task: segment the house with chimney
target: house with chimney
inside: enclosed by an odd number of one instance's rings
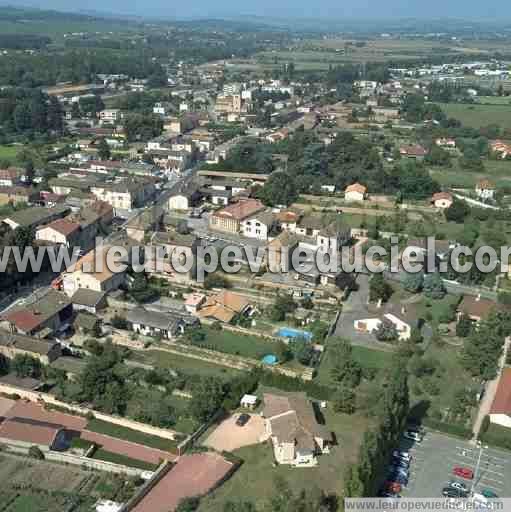
[[[308,399],[305,393],[281,393],[277,394],[271,393],[263,393],[264,408],[262,414],[265,421],[265,427],[266,435],[271,439],[274,455],[277,463],[299,467],[310,467],[318,465],[318,455],[329,453],[329,449],[332,442],[332,434],[326,426],[318,423],[312,404]]]

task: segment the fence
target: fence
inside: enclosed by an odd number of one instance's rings
[[[86,416],[92,414],[97,419],[135,430],[167,439],[174,440],[179,433],[169,429],[164,429],[145,424],[129,419],[97,412],[92,409],[85,407],[69,404],[58,400],[50,394],[30,391],[10,385],[4,384],[0,384],[0,393],[4,393],[8,395],[16,395],[29,401],[52,405],[66,410],[71,414],[75,413],[82,416]]]
[[[94,470],[102,471],[119,474],[125,474],[131,476],[144,476],[151,472],[144,470],[130,467],[114,463],[61,452],[50,451],[39,446],[44,455],[45,460],[84,467]],[[30,447],[24,443],[20,443],[11,440],[2,442],[7,451],[24,455],[28,455]]]

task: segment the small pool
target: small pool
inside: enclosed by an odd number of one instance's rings
[[[308,331],[298,330],[299,329],[294,329],[287,327],[283,327],[278,330],[276,334],[278,336],[287,338],[292,339],[301,338],[307,341],[311,341],[312,337],[312,333]]]
[[[273,365],[277,364],[278,360],[276,356],[272,354],[268,354],[263,357],[262,360],[263,363],[269,365]]]

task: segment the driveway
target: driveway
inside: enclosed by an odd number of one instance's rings
[[[260,443],[266,439],[264,420],[261,416],[255,414],[251,415],[250,419],[246,425],[242,427],[236,425],[236,421],[240,414],[234,414],[222,422],[211,434],[205,441],[205,445],[214,449],[219,452],[226,451],[233,451],[239,448],[246,446]]]

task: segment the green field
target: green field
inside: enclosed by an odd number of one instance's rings
[[[191,358],[158,350],[148,350],[141,352],[135,352],[132,358],[146,364],[151,364],[158,368],[172,369],[180,372],[186,375],[193,376],[198,375],[219,377],[224,379],[228,379],[241,373],[237,370]]]
[[[472,104],[450,103],[449,104],[441,103],[440,106],[447,116],[457,119],[464,125],[470,127],[479,128],[493,124],[497,124],[504,128],[511,129],[511,104],[503,105]]]
[[[331,453],[320,456],[318,466],[313,468],[302,468],[298,469],[283,465],[274,467],[274,460],[271,443],[267,443],[243,448],[233,453],[245,461],[232,478],[216,491],[203,499],[199,508],[199,512],[223,512],[225,503],[229,501],[250,500],[255,504],[258,510],[262,510],[275,490],[274,485],[275,477],[281,477],[288,481],[293,491],[298,492],[302,489],[311,489],[318,488],[327,493],[341,494],[343,486],[343,478],[346,466],[355,461],[363,434],[367,430],[369,422],[366,417],[356,414],[350,416],[342,414],[337,414],[327,408],[323,412],[326,427],[334,433],[338,444],[331,449]]]
[[[110,423],[96,419],[92,419],[87,425],[87,430],[143,445],[165,451],[175,452],[178,442],[167,439],[137,431],[132,429]]]
[[[131,458],[120,454],[111,452],[101,449],[97,449],[94,453],[92,458],[98,460],[109,462],[125,466],[144,470],[153,471],[156,469],[156,466],[152,464],[136,459]]]
[[[16,159],[17,155],[21,150],[23,146],[19,145],[15,146],[16,145],[0,145],[0,161],[9,162],[10,165],[14,165],[17,163]]]

